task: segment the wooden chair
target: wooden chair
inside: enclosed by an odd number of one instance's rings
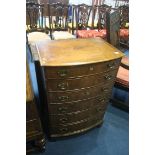
[[[26,3],[26,41],[32,57],[32,61],[34,59],[34,55],[36,55],[36,54],[31,52],[30,44],[34,44],[36,42],[44,40],[51,40],[47,33],[48,33],[46,29],[45,28],[44,22],[43,20],[44,6],[43,4],[33,3]]]
[[[121,6],[118,8],[120,16],[120,34],[119,32],[120,37],[119,35],[120,40],[120,44],[123,46],[129,47],[129,5],[124,5],[122,6]]]
[[[81,4],[77,5],[72,5],[72,22],[68,24],[69,31],[70,30],[71,30],[73,35],[74,33],[74,31],[80,29],[87,29],[88,27],[88,22],[90,17],[91,9],[92,11],[92,6],[91,6],[84,4]]]
[[[115,82],[114,86],[113,93],[111,100],[111,101],[113,105],[123,109],[127,111],[129,110],[129,65],[123,64],[124,60],[127,64],[128,60],[127,56],[126,58],[125,56],[122,60],[122,62],[119,68]],[[118,92],[123,94],[123,96],[119,96],[118,93]]]
[[[129,58],[128,56],[124,56],[121,61],[121,64],[118,71],[114,86],[113,93],[111,100],[112,104],[123,109],[128,111],[129,109]],[[120,43],[121,27],[120,16],[120,10],[116,9],[113,13],[110,14],[110,19],[109,17],[110,23],[110,33],[109,31],[110,37],[110,43],[114,46],[122,50],[122,46]]]
[[[76,37],[72,35],[72,34],[68,32],[68,13],[69,5],[68,5],[61,3],[51,3],[53,4],[48,4],[49,23],[49,25],[50,35],[51,39],[57,40],[62,39],[72,39]]]
[[[28,41],[29,43],[38,41],[43,40],[47,40],[45,39],[49,40],[51,38],[47,35],[48,31],[45,28],[44,22],[43,20],[44,6],[43,4],[33,3],[26,3],[26,30],[28,37]]]
[[[86,25],[87,23],[79,25],[78,23],[81,23],[77,20],[76,20],[77,24],[76,23],[77,27],[76,29],[77,35],[77,37],[80,38],[85,38],[100,37],[104,39],[107,39],[108,33],[107,29],[108,15],[110,12],[111,8],[112,7],[105,4],[98,6],[94,6],[92,10],[94,11],[95,9],[98,13],[97,14],[98,20],[97,18],[97,29],[95,29],[96,27],[94,27],[94,23],[93,22],[95,18],[95,14],[92,21],[92,29],[88,29],[87,26],[89,25]],[[76,13],[76,19],[79,19],[81,18],[78,15],[77,17],[78,13]]]

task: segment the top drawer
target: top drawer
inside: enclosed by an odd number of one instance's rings
[[[45,78],[48,79],[59,79],[70,78],[79,77],[81,76],[94,74],[99,73],[105,72],[117,69],[119,67],[121,59],[117,59],[109,61],[106,62],[98,63],[83,65],[74,66],[58,67],[46,67],[44,68],[45,74]]]

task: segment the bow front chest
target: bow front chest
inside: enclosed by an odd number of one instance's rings
[[[38,52],[40,65],[42,69],[45,89],[46,98],[46,102],[48,121],[48,126],[50,137],[58,137],[71,135],[83,132],[101,124],[103,119],[104,114],[111,94],[113,85],[115,80],[120,63],[121,59],[124,54],[118,50],[102,39],[98,38],[94,39],[78,39],[50,41],[39,42],[35,45]]]

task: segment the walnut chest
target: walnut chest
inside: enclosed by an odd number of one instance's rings
[[[83,132],[101,124],[103,119],[104,114],[112,91],[112,89],[121,59],[124,54],[117,49],[112,46],[102,39],[98,38],[94,39],[73,39],[69,40],[45,41],[36,43],[36,48],[38,51],[40,64],[43,72],[45,88],[46,96],[46,104],[48,111],[48,117],[49,131],[50,137],[58,137],[71,135]]]

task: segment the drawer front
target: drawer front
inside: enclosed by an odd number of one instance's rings
[[[98,114],[103,114],[103,111],[104,113],[106,108],[105,104],[101,103],[103,104],[100,103],[100,105],[89,108],[91,109],[82,110],[84,111],[79,111],[72,113],[65,114],[53,115],[49,115],[49,119],[51,122],[51,126],[58,124],[58,125],[61,124],[68,124],[78,122],[82,120],[86,119],[90,117],[95,116]]]
[[[96,85],[100,83],[104,83],[108,84],[109,82],[109,84],[114,81],[115,78],[117,73],[117,70],[116,70],[106,73],[99,74],[95,75],[87,76],[79,78],[70,79],[62,80],[61,79],[57,80],[52,79],[50,80],[46,80],[46,86],[48,91],[54,91],[58,90],[62,91],[69,90],[79,89],[92,86]]]
[[[36,118],[37,116],[36,110],[35,107],[36,109],[34,102],[35,101],[28,101],[30,102],[26,102],[26,120],[28,121]]]
[[[111,93],[112,89],[112,85],[114,84],[109,85],[101,84],[103,85],[98,85],[94,87],[90,87],[85,89],[83,89],[72,91],[58,91],[48,92],[47,95],[48,103],[60,103],[67,102],[76,101],[84,99],[89,99],[87,98],[95,97],[99,95],[103,95],[102,94],[106,96],[110,94],[108,93]]]
[[[33,134],[40,131],[41,128],[40,127],[39,121],[36,119],[28,121],[26,123],[26,134],[27,136],[31,134]]]
[[[121,59],[115,59],[110,61],[97,63],[91,64],[82,65],[74,66],[58,67],[44,67],[45,77],[47,79],[56,79],[71,78],[81,76],[94,74],[99,73],[101,73],[114,70],[119,68],[120,63]]]
[[[100,114],[96,116],[88,119],[86,119],[80,122],[76,123],[77,124],[63,125],[63,124],[55,126],[51,126],[51,131],[50,129],[51,135],[52,135],[56,137],[63,136],[66,134],[67,135],[79,133],[85,131],[83,130],[87,130],[87,128],[91,128],[91,126],[93,126],[99,122],[101,122],[103,117],[103,114]]]
[[[101,96],[99,96],[95,98],[92,98],[84,100],[78,101],[67,103],[49,103],[49,108],[48,106],[49,112],[49,114],[63,114],[70,113],[78,111],[83,111],[81,110],[89,109],[89,108],[97,105],[101,105],[99,104],[102,103],[106,105],[107,101],[108,103],[109,98],[106,96],[107,97]]]

